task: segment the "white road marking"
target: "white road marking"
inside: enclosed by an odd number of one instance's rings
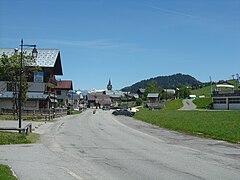
[[[84,179],[73,172],[66,168],[65,167],[61,167],[61,169],[62,169],[72,176],[73,177],[77,179],[78,180],[82,180]]]

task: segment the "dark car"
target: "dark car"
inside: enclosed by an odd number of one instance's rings
[[[112,112],[112,114],[117,115],[123,115],[131,117],[136,113],[132,112],[131,112],[126,109],[119,109],[121,110],[116,110]]]

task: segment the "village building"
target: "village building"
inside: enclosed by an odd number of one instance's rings
[[[63,75],[62,67],[61,62],[60,51],[57,49],[38,49],[38,55],[35,59],[35,64],[30,66],[37,66],[41,67],[41,70],[37,72],[32,72],[28,79],[28,90],[26,94],[27,100],[23,105],[23,111],[30,110],[38,111],[42,111],[52,109],[57,102],[57,97],[53,88],[57,86],[57,82],[55,78],[56,75]],[[0,110],[13,110],[13,103],[14,93],[9,82],[5,79],[1,79],[0,82],[1,91],[0,94]],[[6,49],[0,48],[0,56],[4,55],[11,56],[15,53],[20,53],[13,49]],[[29,49],[25,49],[26,54],[30,54],[31,50]]]
[[[67,100],[68,107],[70,107],[74,110],[79,110],[81,101],[83,98],[81,94],[74,90],[70,90],[72,91],[68,91],[67,94],[68,99]]]
[[[221,82],[223,83],[218,83],[216,86],[216,90],[213,91],[212,95],[213,109],[218,110],[240,110],[240,90],[235,90],[234,87],[235,89],[234,85],[231,84],[226,82]]]
[[[159,102],[159,93],[148,93],[147,97],[149,102],[151,103],[155,103]]]
[[[71,90],[73,90],[73,84],[71,80],[59,80],[58,82],[57,80],[57,84],[54,88],[57,98],[59,105],[67,107],[68,105],[69,98],[68,96],[68,92]]]
[[[140,87],[137,91],[137,93],[139,97],[140,98],[144,98],[144,95],[145,89],[141,88]]]
[[[95,107],[98,108],[102,108],[104,106],[110,107],[112,103],[110,96],[102,93],[88,93],[87,95],[87,99],[88,107],[91,108]]]
[[[163,89],[162,93],[163,91],[165,95],[165,99],[175,99],[176,97],[176,90],[174,89]]]
[[[159,93],[148,93],[147,97],[148,101],[145,106],[151,110],[160,109],[162,109],[164,106],[164,104],[159,102]]]

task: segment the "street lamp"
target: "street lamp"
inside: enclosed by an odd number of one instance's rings
[[[33,45],[23,44],[23,39],[21,39],[21,43],[20,45],[21,49],[20,64],[20,71],[19,75],[20,77],[19,82],[20,80],[19,85],[19,94],[18,98],[19,108],[19,128],[23,127],[22,126],[22,80],[23,66],[22,68],[23,64],[23,47],[33,47],[32,53],[32,57],[35,58],[37,57],[38,52],[36,48],[36,45]],[[19,132],[21,132],[20,130]]]

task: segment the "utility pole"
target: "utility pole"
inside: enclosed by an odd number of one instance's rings
[[[236,90],[238,90],[239,82],[239,74],[237,72],[236,77],[237,78],[236,81],[237,82],[236,85],[237,83],[236,87],[237,85]]]
[[[210,80],[210,91],[212,95],[212,81],[211,76],[209,76]]]

